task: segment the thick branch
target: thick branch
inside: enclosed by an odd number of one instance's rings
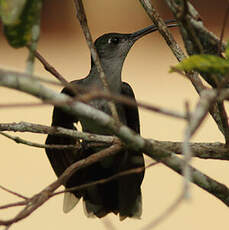
[[[222,143],[216,142],[214,143],[190,143],[190,147],[194,157],[197,157],[202,159],[206,159],[225,160],[229,160],[229,149]],[[178,154],[182,155],[183,154],[182,147],[182,142],[159,141],[156,140],[153,141],[155,147],[158,149],[162,148],[175,153]]]
[[[44,134],[57,135],[69,136],[88,141],[93,141],[102,143],[106,143],[110,144],[114,142],[114,137],[103,135],[99,135],[83,132],[78,131],[76,130],[68,129],[60,127],[50,127],[48,126],[31,123],[25,122],[20,122],[18,123],[0,123],[0,131],[6,131],[23,132],[40,133]]]

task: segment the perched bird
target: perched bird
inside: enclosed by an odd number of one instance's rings
[[[85,212],[87,216],[96,216],[100,218],[110,213],[119,214],[120,220],[130,217],[140,218],[142,211],[142,204],[141,185],[144,175],[144,170],[137,174],[131,174],[119,177],[106,183],[99,184],[80,190],[65,193],[63,208],[64,212],[69,212],[77,203],[82,196],[83,199]],[[129,84],[121,81],[121,74],[124,61],[130,49],[137,40],[145,35],[157,30],[157,26],[150,26],[146,28],[130,34],[110,33],[103,35],[96,40],[94,44],[100,58],[101,64],[107,78],[108,85],[111,93],[126,96],[135,100],[134,92]],[[72,175],[65,185],[66,188],[69,188],[112,176],[123,171],[144,166],[143,154],[137,151],[123,150],[117,154],[78,171]],[[63,150],[46,148],[48,158],[57,176],[61,175],[67,167],[73,163],[98,151],[98,148],[94,149],[84,147],[84,151],[78,152],[68,149]],[[85,119],[80,119],[66,113],[56,106],[53,111],[52,126],[58,126],[70,129],[76,129],[74,123],[81,122],[82,130],[87,132],[106,135],[113,135],[108,130],[93,123]],[[94,87],[100,90],[105,90],[97,69],[92,59],[91,64],[91,69],[87,77],[69,83],[71,87],[65,87],[61,92],[71,96],[77,96],[72,89],[75,86],[82,88]],[[137,133],[140,133],[139,117],[138,108],[116,102],[115,106],[118,114],[119,120]],[[75,138],[64,136],[48,135],[46,144],[56,144],[60,145],[75,144],[76,142]],[[103,111],[108,114],[112,114],[105,99],[93,99],[89,104],[99,110]],[[168,21],[166,26],[171,27],[177,26],[170,23],[174,21]],[[81,144],[86,147],[86,142]]]

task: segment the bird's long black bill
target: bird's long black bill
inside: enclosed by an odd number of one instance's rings
[[[148,34],[158,30],[158,27],[155,25],[151,25],[147,27],[131,34],[131,38],[135,41],[144,36]],[[165,21],[165,25],[166,24],[168,28],[176,27],[179,25],[177,24],[175,19],[173,19],[171,20]]]

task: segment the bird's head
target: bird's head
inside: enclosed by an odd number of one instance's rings
[[[111,33],[105,34],[96,39],[95,44],[96,49],[98,53],[100,59],[102,63],[107,62],[114,63],[116,62],[123,63],[130,49],[137,40],[146,35],[153,32],[158,30],[158,26],[152,25],[133,33],[127,34],[115,33]],[[165,22],[167,25],[167,27],[174,27],[178,25],[174,23],[174,20],[170,20]]]
[[[135,42],[142,37],[148,34],[158,30],[158,26],[152,25],[133,33],[127,34],[115,33],[111,33],[105,34],[96,39],[94,44],[100,59],[101,64],[107,78],[108,85],[110,85],[111,90],[116,91],[120,91],[121,77],[121,73],[124,61],[129,51]],[[97,81],[97,70],[97,69],[92,58],[91,70],[89,76]],[[174,23],[174,19],[169,21],[166,21],[167,27],[174,27],[178,25]]]

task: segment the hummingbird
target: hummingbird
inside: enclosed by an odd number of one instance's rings
[[[82,197],[85,214],[89,217],[95,216],[101,218],[110,213],[118,214],[121,221],[128,217],[133,218],[140,218],[142,213],[142,199],[141,186],[144,176],[144,162],[143,154],[138,151],[123,149],[118,153],[92,165],[81,169],[71,176],[64,186],[70,188],[92,182],[98,180],[108,178],[121,172],[141,167],[143,168],[141,172],[133,174],[124,175],[116,178],[105,183],[93,185],[83,189],[64,193],[64,198],[63,211],[66,213],[72,210]],[[127,55],[134,43],[142,37],[159,29],[156,25],[151,25],[134,33],[108,33],[101,36],[94,42],[108,85],[111,94],[126,96],[135,101],[135,96],[132,87],[127,83],[122,81],[121,76],[123,64]],[[86,148],[87,144],[84,140],[81,144],[84,151],[78,151],[70,149],[56,149],[46,148],[46,153],[54,171],[58,177],[64,172],[66,168],[77,161],[98,152],[98,147],[94,148]],[[66,113],[57,106],[54,106],[51,126],[57,127],[57,126],[75,130],[75,124],[79,122],[82,127],[82,131],[96,134],[107,135],[112,135],[111,131],[88,120],[76,117]],[[103,91],[104,87],[98,71],[93,59],[91,59],[91,68],[89,74],[84,78],[70,82],[68,86],[63,89],[61,93],[74,97],[81,95],[79,88],[95,88]],[[118,103],[114,102],[117,112],[119,121],[127,126],[140,135],[140,127],[138,106],[134,107],[126,104]],[[72,137],[52,135],[48,134],[45,144],[72,145],[76,144],[76,139]],[[101,98],[90,101],[89,105],[110,115],[111,111],[106,99]],[[174,24],[175,20],[165,21],[167,27],[174,27],[178,24]],[[72,90],[75,86],[76,90]]]

